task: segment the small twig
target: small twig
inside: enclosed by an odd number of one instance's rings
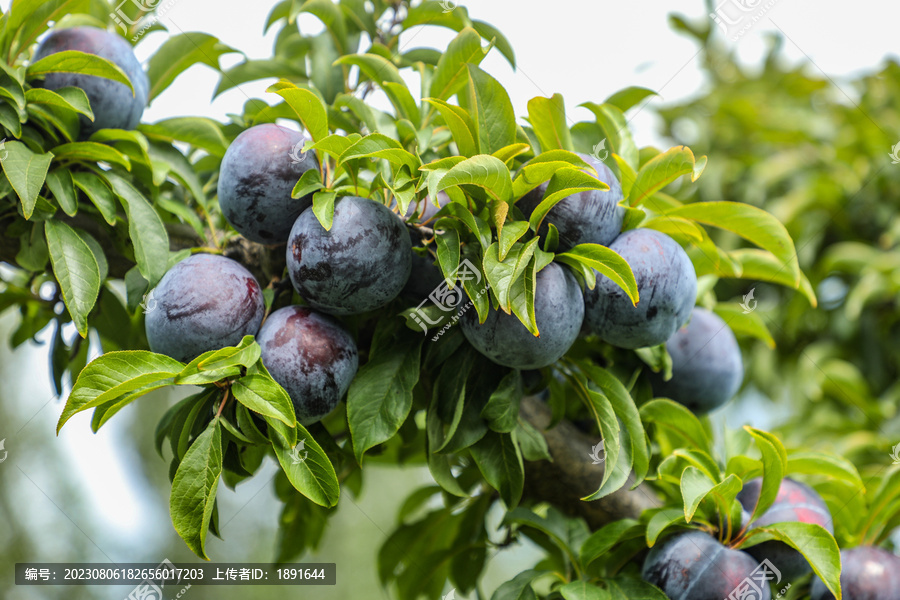
[[[225,406],[229,399],[230,387],[225,389],[225,394],[215,417],[217,420],[221,416]]]

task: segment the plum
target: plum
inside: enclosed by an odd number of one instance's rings
[[[699,530],[674,535],[650,549],[643,566],[642,575],[644,580],[658,587],[672,600],[720,600],[726,598],[758,568],[758,562],[744,551],[728,549],[712,536]],[[769,584],[762,581],[762,598],[768,600],[771,596]]]
[[[292,190],[302,175],[312,169],[318,169],[317,159],[314,151],[298,153],[308,138],[299,132],[274,124],[260,124],[245,130],[230,145],[222,161],[218,183],[218,199],[224,216],[236,231],[248,239],[263,244],[281,244],[287,241],[292,226],[301,213],[312,205],[312,193],[297,199],[291,197]]]
[[[732,398],[740,386],[743,376],[743,366],[740,348],[732,331],[722,319],[708,310],[698,307],[693,310],[689,323],[680,329],[667,341],[666,346],[673,362],[672,378],[668,381],[663,381],[661,376],[652,373],[650,378],[655,395],[670,398],[684,405],[697,415],[704,414],[722,405]]]
[[[844,600],[879,600],[900,599],[900,557],[881,548],[869,546],[841,550],[842,571],[840,581]],[[825,586],[818,576],[813,576],[811,588],[811,600],[835,600],[834,596]]]
[[[597,273],[595,289],[585,289],[585,318],[587,330],[611,345],[631,349],[662,344],[687,322],[696,300],[697,280],[693,265],[684,250],[669,236],[651,229],[634,229],[621,234],[609,247],[621,255],[632,268],[639,290],[639,302],[634,306],[623,290],[606,276]]]
[[[365,198],[347,196],[341,199],[335,204],[333,225],[329,231],[324,229],[311,209],[305,210],[295,222],[290,234],[286,257],[290,278],[296,290],[312,307],[330,314],[343,315],[363,313],[382,307],[398,296],[408,279],[411,267],[411,243],[406,227],[400,218],[384,205]]]
[[[750,529],[783,522],[797,522],[818,524],[833,533],[833,523],[829,509],[817,492],[807,485],[786,477],[781,482],[777,496],[772,506],[750,524]],[[811,567],[800,552],[777,540],[771,540],[746,549],[747,552],[761,561],[767,558],[789,582],[811,572]],[[746,511],[752,512],[758,500],[762,483],[762,478],[756,478],[745,483],[737,498]]]
[[[245,335],[256,335],[263,320],[265,309],[263,297],[258,282],[247,269],[234,260],[217,255],[197,254],[177,263],[166,273],[152,293],[155,307],[147,310],[145,326],[148,341],[152,351],[164,354],[186,363],[204,352],[238,344]]]
[[[257,340],[261,348],[262,361],[274,379],[283,386],[292,399],[298,421],[304,425],[315,423],[332,411],[347,392],[358,368],[358,351],[353,337],[333,318],[305,307],[289,306],[278,310],[269,315],[259,332]]]
[[[514,314],[507,314],[497,309],[491,308],[484,323],[479,325],[477,312],[473,309],[466,311],[460,321],[464,336],[477,350],[495,363],[517,369],[536,369],[552,364],[565,354],[576,340],[583,321],[584,309],[580,286],[566,267],[552,262],[537,274],[535,297],[535,318],[541,337],[535,337],[519,320]]]
[[[431,253],[423,257],[413,250],[410,275],[402,293],[418,299],[426,298],[444,282],[444,274]],[[415,222],[420,224],[430,221],[439,210],[427,197],[421,204],[410,204],[405,215],[406,220],[416,216]],[[451,200],[445,192],[441,191],[437,195],[440,206],[444,206]],[[410,231],[410,238],[413,247],[422,247],[420,236]]]
[[[134,93],[124,84],[100,77],[73,73],[48,73],[41,86],[54,91],[64,87],[77,87],[83,90],[88,97],[94,116],[93,122],[84,116],[80,116],[81,129],[80,138],[85,139],[100,129],[109,128],[132,130],[138,125],[148,100],[149,90],[149,80],[127,41],[118,35],[95,27],[74,27],[54,30],[41,42],[33,58],[34,62],[60,51],[75,50],[102,57],[114,63],[124,71],[134,87]]]
[[[623,198],[622,188],[616,177],[604,163],[591,156],[578,153],[580,157],[597,171],[598,179],[610,186],[608,191],[590,190],[573,194],[561,200],[547,213],[539,230],[542,240],[547,234],[549,222],[554,224],[559,231],[559,245],[556,251],[563,252],[583,243],[593,243],[607,246],[621,233],[625,209],[618,204]],[[528,218],[544,198],[549,182],[544,182],[517,201],[516,205]]]

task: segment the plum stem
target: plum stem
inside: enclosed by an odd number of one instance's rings
[[[225,406],[229,399],[230,387],[225,389],[225,393],[218,409],[216,416],[217,420],[221,416]]]

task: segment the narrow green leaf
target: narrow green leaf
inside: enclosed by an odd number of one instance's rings
[[[479,442],[469,448],[473,459],[487,482],[498,491],[508,509],[514,508],[521,498],[524,484],[524,470],[521,453],[514,439],[514,433],[504,434],[489,431]]]
[[[170,500],[170,512],[175,529],[192,551],[201,558],[209,560],[205,550],[205,542],[214,507],[219,478],[223,468],[223,457],[221,431],[218,419],[214,419],[188,449],[177,469],[172,485]]]
[[[55,147],[53,152],[57,162],[68,161],[103,162],[120,166],[129,171],[131,170],[131,160],[121,152],[110,146],[94,142],[85,141],[68,143]]]
[[[101,280],[100,268],[94,255],[87,243],[70,227],[63,222],[50,219],[45,222],[45,234],[55,277],[58,281],[65,304],[77,329],[83,338],[87,338],[88,330],[87,317],[96,302],[100,290]]]
[[[638,206],[652,195],[680,177],[687,174],[694,174],[695,158],[691,150],[685,146],[678,146],[661,153],[646,163],[638,172],[628,198],[628,203],[632,206]]]
[[[499,201],[510,202],[512,193],[512,180],[508,167],[501,160],[489,155],[477,155],[461,162],[449,170],[440,181],[438,191],[443,190],[455,185],[474,185],[484,188],[491,197]]]
[[[528,119],[541,146],[542,151],[557,149],[573,151],[574,149],[566,117],[564,99],[560,94],[554,94],[551,98],[535,97],[528,102]]]
[[[148,282],[152,289],[168,270],[169,244],[168,234],[159,216],[144,196],[122,177],[107,171],[104,175],[125,209],[129,224],[129,235],[133,244],[135,259],[141,273]]]
[[[220,42],[218,38],[202,32],[188,32],[170,36],[148,61],[147,75],[150,83],[149,100],[151,101],[172,84],[179,75],[197,63],[205,64],[215,70],[220,71],[219,59],[223,54],[234,53],[238,51]]]
[[[43,186],[50,164],[54,156],[53,153],[36,154],[19,141],[9,141],[4,144],[5,157],[0,160],[4,174],[21,201],[25,218],[30,219],[34,211],[39,192]]]
[[[720,201],[718,202],[704,202],[688,204],[668,212],[667,215],[687,218],[697,222],[727,230],[770,252],[781,261],[784,267],[791,276],[794,287],[800,287],[801,273],[794,243],[784,225],[773,215],[763,210],[750,205],[734,202]]]
[[[292,83],[282,80],[268,88],[266,92],[275,93],[282,97],[296,114],[314,141],[318,142],[328,136],[328,121],[326,109],[320,98],[307,89],[299,88]]]
[[[483,154],[491,154],[500,149],[516,142],[516,126],[515,115],[511,100],[505,89],[498,81],[476,66],[468,63],[469,89],[469,103],[472,113],[472,119],[476,128],[478,150]]]
[[[278,419],[290,427],[294,427],[297,421],[292,402],[286,391],[273,380],[262,375],[253,374],[244,376],[232,383],[232,391],[239,402],[256,413]]]
[[[332,463],[322,448],[302,425],[297,424],[297,444],[293,446],[277,431],[272,431],[270,435],[276,456],[289,480],[296,490],[320,506],[328,507],[337,506],[340,494],[340,486]]]
[[[407,417],[412,406],[412,391],[419,379],[421,349],[424,338],[420,336],[406,336],[388,341],[383,349],[379,347],[370,354],[370,361],[360,368],[349,389],[347,401],[347,417],[352,437],[354,453],[358,462],[362,462],[363,455],[368,449],[393,437]]]
[[[474,29],[466,27],[450,43],[438,62],[431,82],[429,96],[441,100],[446,100],[465,86],[468,77],[467,64],[479,65],[486,55],[486,50],[481,47],[482,38]]]
[[[55,91],[42,88],[31,88],[25,92],[25,98],[27,102],[32,103],[46,104],[53,107],[68,110],[78,114],[82,114],[92,121],[94,120],[94,115],[91,108],[89,100],[86,94],[82,89],[75,87],[64,87]]]
[[[122,69],[112,62],[99,56],[75,50],[64,50],[47,56],[29,65],[26,72],[29,79],[43,76],[50,73],[72,73],[95,76],[112,80],[126,85],[133,94],[134,89],[128,77]]]
[[[639,300],[639,292],[632,269],[625,259],[609,248],[598,244],[580,244],[567,252],[557,255],[556,259],[563,262],[576,261],[586,265],[607,277],[622,289],[635,305]]]
[[[109,352],[99,357],[86,366],[79,375],[65,405],[57,426],[57,432],[75,414],[113,400],[153,382],[175,377],[184,368],[183,364],[166,356],[146,351],[123,351],[119,352]]]

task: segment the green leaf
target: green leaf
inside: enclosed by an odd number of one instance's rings
[[[312,92],[306,89],[300,88],[288,81],[282,80],[268,88],[266,92],[275,93],[282,97],[296,114],[313,140],[317,142],[324,139],[328,134],[328,121],[326,109],[321,99]]]
[[[192,551],[201,558],[209,560],[205,550],[205,542],[214,507],[219,478],[223,468],[223,455],[220,424],[218,419],[214,419],[188,449],[177,469],[172,485],[170,500],[170,512],[175,529]]]
[[[360,368],[349,389],[347,401],[347,417],[352,437],[354,453],[359,463],[367,450],[393,437],[407,417],[412,406],[413,390],[419,378],[421,349],[424,338],[420,336],[403,336],[398,339],[386,340],[373,348],[369,362]]]
[[[34,211],[39,192],[43,186],[50,164],[54,156],[53,153],[36,154],[19,141],[9,141],[4,144],[6,156],[0,160],[4,174],[12,187],[16,192],[23,206],[23,213],[26,219],[30,219]]]
[[[349,160],[371,157],[386,159],[393,163],[408,166],[412,173],[417,172],[422,162],[415,156],[403,148],[400,143],[380,133],[372,133],[353,143],[341,156],[339,162],[342,164]]]
[[[528,102],[528,119],[541,146],[542,151],[558,149],[574,151],[573,145],[569,128],[566,118],[564,99],[560,94],[554,94],[551,98],[535,97]]]
[[[740,479],[734,475],[729,475],[725,480],[718,484],[705,473],[694,466],[687,466],[682,473],[681,482],[681,491],[684,503],[684,517],[686,522],[690,523],[701,502],[711,494],[725,498],[728,506],[741,489],[742,483]]]
[[[369,79],[378,85],[383,87],[384,82],[393,83],[405,89],[409,93],[405,83],[396,65],[384,57],[376,54],[367,53],[365,54],[356,54],[343,56],[334,64],[341,64],[358,66],[363,74]],[[417,118],[416,120],[412,122],[418,122]],[[403,104],[406,105],[405,99]]]
[[[833,536],[822,525],[799,522],[785,522],[750,529],[745,540],[754,544],[742,544],[741,549],[763,541],[776,540],[783,542],[801,553],[808,561],[816,575],[818,575],[836,598],[840,599],[840,579],[841,563],[840,550]]]
[[[692,181],[696,181],[699,174],[695,172],[695,167],[699,161],[695,161],[695,157],[690,149],[685,146],[678,146],[661,153],[646,163],[638,172],[628,198],[630,206],[637,206],[670,183],[682,176],[688,174],[692,174]],[[705,156],[700,158],[705,160]]]
[[[510,293],[515,282],[524,272],[532,257],[536,246],[537,238],[533,238],[528,244],[515,244],[502,262],[499,258],[499,244],[495,242],[487,250],[484,255],[483,262],[484,273],[491,286],[491,292],[497,299],[501,309],[508,314],[511,312],[510,305]]]
[[[85,141],[69,143],[55,147],[53,151],[57,162],[69,161],[103,162],[120,166],[129,171],[131,170],[131,161],[127,156],[110,146],[98,143]]]
[[[817,307],[817,300],[815,292],[806,275],[801,270],[799,288],[795,281],[795,274],[779,259],[769,252],[755,248],[744,248],[729,252],[729,257],[740,265],[740,277],[744,279],[764,281],[768,281],[799,290],[808,301],[813,308]]]
[[[3,47],[7,52],[4,58],[9,57],[9,62],[14,63],[19,54],[30,46],[47,28],[50,22],[57,22],[68,14],[84,13],[89,11],[90,5],[87,0],[45,0],[41,2],[19,0],[10,4],[10,9],[5,17],[6,21],[3,37]]]
[[[476,66],[467,64],[469,81],[469,104],[472,113],[471,117],[476,127],[477,145],[481,154],[490,154],[516,142],[516,124],[514,110],[509,96],[504,88],[498,81]]]
[[[512,370],[503,377],[498,386],[492,393],[487,403],[481,411],[481,417],[485,419],[492,430],[502,433],[507,433],[516,428],[518,422],[519,408],[523,393],[523,386],[520,371]]]
[[[314,193],[313,198],[312,210],[318,221],[326,231],[330,231],[333,224],[335,204],[335,201],[337,196],[336,192],[330,191],[321,191]]]
[[[479,442],[469,448],[472,457],[485,479],[493,488],[497,490],[508,509],[514,508],[518,503],[522,494],[524,483],[524,470],[521,453],[514,439],[515,433],[503,434],[489,431]]]
[[[296,490],[320,506],[327,507],[337,506],[340,494],[340,486],[332,463],[322,448],[302,425],[296,424],[298,443],[292,448],[283,436],[275,430],[270,433],[276,456],[289,480]]]
[[[45,222],[45,231],[52,267],[66,306],[80,335],[86,338],[88,331],[87,317],[96,302],[100,290],[101,280],[100,268],[94,255],[87,243],[71,228],[61,221],[49,220]]]
[[[103,181],[100,177],[93,173],[84,171],[72,172],[75,186],[81,189],[98,210],[105,221],[110,225],[115,225],[117,219],[116,214],[116,202],[115,197],[110,189]]]
[[[248,408],[259,414],[277,419],[292,428],[297,422],[292,402],[286,391],[273,380],[262,375],[252,374],[243,377],[233,382],[231,389],[238,401]]]
[[[72,416],[85,410],[99,406],[152,383],[175,377],[183,368],[183,364],[166,356],[146,351],[122,351],[107,353],[92,361],[79,375],[66,403],[57,426],[57,433]]]
[[[646,98],[653,96],[658,96],[657,92],[642,87],[632,86],[623,89],[609,96],[603,103],[615,106],[623,112],[627,112],[631,108],[638,104]]]
[[[25,98],[28,103],[33,103],[46,104],[53,107],[65,109],[85,116],[92,121],[94,120],[94,115],[91,108],[89,100],[86,94],[82,89],[75,87],[64,87],[55,91],[42,88],[31,88],[25,92]]]
[[[535,570],[528,570],[520,573],[511,580],[504,583],[498,588],[491,597],[491,600],[538,600],[531,586],[532,582],[546,572]]]
[[[468,77],[467,64],[479,65],[487,53],[481,44],[482,39],[476,30],[466,27],[450,43],[438,62],[430,86],[429,96],[441,100],[446,100],[459,91],[465,86]]]
[[[305,0],[302,5],[295,1],[292,6],[289,16],[289,22],[293,23],[297,15],[302,12],[313,14],[323,22],[330,34],[338,51],[342,53],[346,50],[347,42],[347,31],[344,17],[339,7],[331,0]]]
[[[603,582],[607,588],[610,595],[610,600],[668,600],[668,597],[656,587],[641,580],[628,576],[617,576],[619,577],[604,579]]]
[[[515,243],[519,241],[524,234],[528,231],[529,227],[526,222],[517,221],[507,224],[500,233],[499,238],[499,258],[501,261],[505,259],[508,253]]]
[[[471,117],[463,108],[449,104],[443,100],[432,98],[425,98],[424,101],[437,108],[449,128],[460,155],[464,157],[471,157],[479,153],[476,137],[476,129]]]
[[[48,173],[46,180],[47,185],[53,197],[65,213],[70,216],[74,216],[77,212],[78,207],[74,184],[71,172],[66,169],[57,169]]]
[[[653,423],[658,427],[672,432],[678,435],[690,446],[709,452],[711,448],[711,441],[708,434],[697,417],[682,405],[667,399],[656,399],[643,404],[640,408],[641,417],[645,423]]]
[[[622,110],[615,106],[607,104],[600,105],[589,102],[579,105],[589,109],[595,114],[597,121],[605,136],[608,151],[617,155],[635,169],[639,167],[639,153],[631,134],[627,121]]]
[[[565,600],[608,600],[609,596],[608,591],[593,584],[583,581],[573,581],[558,588],[557,590]]]
[[[807,451],[808,452],[795,452],[788,455],[785,475],[799,473],[824,476],[845,482],[860,491],[865,490],[865,486],[855,465],[844,457],[831,453]]]
[[[801,273],[794,244],[788,232],[778,219],[768,212],[750,205],[734,202],[720,201],[692,203],[670,211],[666,215],[688,218],[697,222],[727,230],[770,252],[782,262],[792,279],[793,287],[800,287]]]
[[[169,144],[178,141],[183,142],[202,149],[219,158],[223,158],[228,146],[228,142],[223,133],[221,124],[211,119],[200,117],[176,117],[158,121],[152,124],[141,124],[138,129],[148,137]]]
[[[744,428],[756,441],[762,455],[762,462],[764,470],[762,484],[759,497],[750,518],[751,522],[771,507],[777,497],[787,465],[787,455],[784,446],[773,434],[746,426]]]
[[[555,205],[564,199],[576,193],[593,190],[608,191],[610,186],[578,168],[567,167],[556,170],[549,183],[541,201],[534,209],[529,219],[529,223],[534,231],[538,231],[544,218]]]
[[[484,188],[490,196],[499,201],[507,202],[511,200],[512,190],[512,180],[508,167],[501,160],[489,155],[477,155],[461,162],[450,169],[441,179],[438,187],[438,191],[444,190],[455,185],[474,185]]]
[[[99,56],[75,50],[64,50],[47,56],[29,65],[26,72],[29,79],[43,76],[50,73],[73,73],[100,77],[118,82],[126,85],[133,94],[134,89],[128,77],[122,69],[112,62]]]
[[[150,82],[149,101],[153,100],[163,91],[170,86],[179,75],[192,66],[198,63],[205,64],[216,71],[220,70],[219,59],[222,55],[238,51],[222,43],[214,36],[200,32],[189,32],[170,36],[148,61],[147,75]]]
[[[685,511],[681,508],[668,508],[666,509],[661,509],[652,516],[648,522],[645,535],[648,547],[653,547],[663,532],[671,526],[677,523],[685,521]]]
[[[436,214],[435,218],[438,219],[445,216],[449,216],[455,218],[467,226],[470,231],[475,235],[481,246],[485,251],[491,244],[492,233],[488,225],[481,219],[473,215],[471,211],[465,206],[457,202],[450,202]]]
[[[634,305],[639,301],[639,292],[632,269],[625,259],[609,248],[598,244],[580,244],[567,252],[557,255],[555,259],[568,264],[573,261],[583,264],[591,268],[610,279],[624,291]]]
[[[640,526],[640,522],[630,518],[624,518],[605,525],[590,535],[583,544],[579,554],[581,563],[586,567],[607,553],[618,543],[628,538],[629,534],[633,534],[634,530]]]
[[[732,331],[738,336],[750,336],[762,340],[771,349],[775,349],[775,342],[764,321],[760,315],[754,312],[748,312],[738,303],[718,303],[714,308],[714,312],[724,320]]]
[[[635,478],[632,490],[645,478],[649,468],[650,452],[646,442],[646,433],[642,424],[640,414],[631,395],[621,381],[609,371],[589,363],[585,363],[582,367],[585,373],[603,392],[610,401],[617,416],[622,422],[627,430],[631,439]]]
[[[213,93],[214,99],[226,91],[237,87],[248,82],[271,78],[287,78],[293,80],[299,80],[307,77],[305,62],[298,60],[300,56],[295,56],[293,60],[283,57],[276,57],[269,59],[249,59],[223,71],[216,88]]]
[[[453,276],[458,270],[460,263],[460,244],[459,233],[454,229],[450,228],[435,235],[438,262],[446,280],[448,280],[448,286],[454,287],[456,282]]]
[[[148,282],[151,289],[155,286],[168,269],[169,247],[168,234],[158,214],[144,197],[127,181],[118,175],[108,172],[104,174],[122,204],[128,218],[130,238],[133,244],[135,259],[141,273]]]

